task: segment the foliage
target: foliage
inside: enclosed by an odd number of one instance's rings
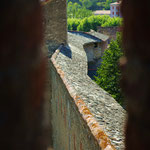
[[[79,0],[81,3],[84,9],[85,8],[90,8],[91,7],[93,2],[90,0]]]
[[[97,30],[97,26],[101,26],[105,21],[106,23],[106,20],[110,17],[108,16],[90,16],[90,17],[82,19],[80,22],[79,26],[77,28],[78,31],[83,31],[87,32],[91,30],[89,29],[92,29],[96,31]]]
[[[68,7],[67,8],[67,14],[68,18],[78,18],[83,19],[83,18],[91,16],[93,14],[92,11],[92,10],[99,9],[108,9],[106,10],[110,9],[110,3],[115,1],[117,0],[100,0],[100,3],[99,0],[91,0],[93,1],[89,0],[67,0]],[[101,8],[98,8],[99,7]]]
[[[77,3],[81,5],[81,6],[87,8],[85,9],[96,10],[97,6],[97,2],[100,0],[67,0],[68,4],[69,2],[76,3]]]
[[[97,72],[97,76],[95,76],[95,80],[98,85],[112,95],[112,97],[116,99],[120,104],[123,104],[123,96],[121,92],[119,81],[120,81],[121,73],[120,69],[119,68],[119,59],[123,54],[122,50],[121,49],[121,36],[118,32],[117,39],[118,40],[112,41],[111,42],[109,48],[107,50],[106,49],[102,58],[102,62],[100,67],[98,68]]]
[[[68,21],[68,30],[77,30],[77,26],[78,27],[80,23],[80,19],[73,18],[69,18]]]
[[[68,18],[84,18],[92,15],[92,11],[88,9],[85,9],[87,8],[83,5],[85,5],[84,2],[82,7],[79,3],[75,3],[69,2],[68,5],[67,10],[67,14]]]
[[[118,17],[112,17],[114,18],[109,17],[106,22],[102,24],[102,27],[107,27],[116,26],[120,26],[122,22],[122,19]]]
[[[97,5],[101,7],[105,10],[110,10],[110,5],[112,2],[116,2],[112,0],[107,0],[104,2],[98,2]]]
[[[120,18],[110,18],[112,17],[105,15],[107,16],[103,15],[105,16],[97,16],[91,15],[93,16],[82,18],[84,19],[78,19],[72,18],[74,19],[68,19],[68,30],[75,30],[87,32],[91,30],[89,29],[92,29],[96,31],[97,31],[97,26],[107,27],[114,26],[119,26],[121,23],[122,19]]]
[[[110,3],[112,2],[116,2],[116,0],[67,0],[68,4],[69,2],[76,3],[77,3],[81,6],[87,9],[94,10],[99,10],[106,9],[106,10],[110,9]]]

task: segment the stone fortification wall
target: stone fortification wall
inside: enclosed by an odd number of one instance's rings
[[[66,7],[66,0],[50,0],[46,2],[48,3],[42,3],[43,5],[44,15],[45,33],[45,40],[49,42],[49,51],[51,51],[51,52],[57,49],[61,43],[67,44],[67,24]]]
[[[44,22],[46,26],[45,35],[46,44],[45,45],[45,51],[47,47],[49,51],[49,55],[52,56],[50,63],[49,85],[50,85],[47,91],[49,91],[49,95],[51,111],[51,119],[53,135],[53,145],[55,150],[113,150],[115,149],[120,150],[124,149],[123,139],[124,141],[123,130],[124,126],[125,112],[119,104],[106,92],[100,88],[88,77],[87,64],[87,57],[84,49],[80,39],[76,39],[76,41],[71,41],[68,46],[62,46],[58,51],[57,49],[62,42],[65,45],[67,42],[67,33],[66,4],[66,0],[51,0],[50,2],[43,6],[45,13],[45,18]],[[56,50],[54,54],[53,53]]]
[[[53,122],[52,120],[53,128],[53,148],[56,150],[100,150],[99,144],[91,133],[90,129],[88,128],[86,123],[83,119],[80,113],[76,104],[78,104],[80,107],[84,107],[84,105],[84,104],[80,99],[79,97],[76,97],[76,103],[73,98],[70,94],[67,88],[70,88],[69,85],[66,88],[67,82],[66,85],[65,85],[60,76],[61,75],[56,72],[60,69],[56,70],[56,68],[52,65],[51,64],[52,71],[51,69],[51,74],[53,78],[52,83],[53,94],[52,95],[52,102]],[[83,111],[88,114],[88,110],[84,108],[83,109]],[[63,76],[63,72],[60,72],[62,77]]]
[[[119,104],[106,92],[97,86],[87,75],[87,62],[86,55],[83,49],[79,49],[74,46],[70,45],[67,47],[62,47],[54,53],[51,59],[51,73],[52,95],[52,117],[54,150],[59,150],[101,150],[112,150],[116,149],[119,150],[123,150],[124,146],[123,142],[124,138],[123,133],[125,116],[125,112]]]
[[[99,27],[101,26],[97,27],[97,32],[101,32],[100,33],[108,35],[110,38],[111,39],[116,39],[116,34],[119,30],[119,28],[117,27]]]
[[[44,28],[45,26],[44,33],[44,38],[43,51],[47,57],[47,54],[49,58],[50,58],[55,51],[59,46],[59,45],[63,43],[65,45],[67,42],[67,25],[66,6],[66,0],[41,0],[41,4],[43,9],[43,14],[44,14],[43,18]],[[45,108],[46,116],[50,118],[49,120],[47,119],[45,119],[49,125],[49,134],[47,131],[47,133],[49,136],[49,145],[52,146],[53,144],[52,133],[52,129],[51,118],[53,117],[52,112],[51,101],[52,93],[51,76],[50,71],[48,68],[50,68],[50,66],[49,62],[47,62],[47,79],[46,83],[45,100],[46,98]]]

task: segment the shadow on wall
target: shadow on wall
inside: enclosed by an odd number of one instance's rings
[[[87,67],[88,71],[88,75],[93,81],[94,77],[95,76],[96,76],[97,69],[101,64],[101,55],[102,55],[100,43],[90,43],[85,45],[84,44],[84,49],[87,57],[88,69]]]
[[[101,64],[101,59],[102,58],[98,59],[93,62],[88,62],[88,75],[92,80],[96,79],[93,77],[97,75],[96,73],[98,68]],[[97,66],[97,64],[98,64],[98,65]]]
[[[61,49],[60,47],[60,52],[67,57],[71,59],[72,59],[72,53],[70,48],[68,44],[65,48],[63,45],[64,45],[63,43]]]

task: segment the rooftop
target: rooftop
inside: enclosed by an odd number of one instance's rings
[[[94,15],[110,15],[110,10],[96,10],[95,12],[94,10]]]
[[[106,41],[109,37],[106,35],[96,32],[92,30],[89,32],[73,31],[68,31],[68,42],[73,44],[74,45],[79,48],[80,47],[81,47],[86,44],[91,43],[99,42],[104,41]]]
[[[89,34],[98,38],[102,40],[103,41],[105,41],[109,39],[109,36],[106,35],[95,31],[93,30],[92,29],[89,33]]]
[[[120,5],[122,3],[120,2],[116,2],[114,3],[109,4],[111,5]]]

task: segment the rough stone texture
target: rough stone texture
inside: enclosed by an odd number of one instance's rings
[[[49,51],[53,51],[57,49],[58,48],[60,44],[64,43],[65,45],[67,42],[67,23],[66,6],[66,0],[51,0],[50,2],[43,6],[44,14],[44,23],[46,27],[45,30],[45,40],[48,41],[49,41]]]
[[[100,150],[99,144],[96,141],[94,137],[91,133],[91,132],[82,118],[81,114],[79,112],[78,108],[77,108],[73,99],[66,88],[65,85],[53,65],[51,65],[52,71],[51,69],[52,81],[52,111],[54,115],[53,116],[52,125],[53,123],[53,146],[55,150]]]
[[[97,27],[97,32],[101,32],[100,33],[108,35],[110,38],[111,39],[116,39],[116,34],[119,30],[118,27],[99,27],[101,26]]]
[[[52,109],[53,139],[54,145],[54,149],[59,150],[100,150],[98,149],[112,150],[114,149],[110,142],[114,145],[117,150],[121,150],[124,148],[123,141],[123,125],[125,117],[125,112],[120,105],[103,90],[96,85],[87,75],[87,70],[88,66],[87,61],[87,57],[83,45],[90,42],[88,41],[83,41],[79,38],[69,40],[70,44],[66,47],[62,46],[59,51],[57,51],[53,54],[57,47],[62,43],[66,44],[67,39],[66,16],[66,0],[56,1],[53,0],[44,7],[46,14],[45,18],[46,28],[46,41],[45,48],[48,47],[50,57],[53,53],[52,62],[50,65],[50,75],[51,79],[50,80],[52,87],[52,97],[51,101]]]
[[[85,45],[85,44],[94,43],[98,43],[103,41],[99,38],[97,38],[97,37],[84,32],[78,31],[69,31],[68,34],[68,42],[71,41],[75,40],[74,41],[74,43],[78,44],[76,45],[80,44]],[[78,42],[75,42],[76,41]]]
[[[93,43],[89,43],[89,44],[84,45],[84,47],[88,60],[88,62],[94,62],[94,60],[99,59],[101,58],[102,54],[102,48],[101,50],[102,43]],[[96,48],[95,45],[95,44],[96,44]]]
[[[59,45],[63,43],[66,44],[67,40],[67,26],[66,7],[66,0],[45,0],[43,1],[42,2],[42,6],[44,14],[43,18],[44,28],[45,26],[44,35],[44,41],[43,48],[42,48],[46,56],[47,56],[50,58]],[[44,106],[45,106],[47,120],[47,124],[49,124],[49,132],[47,132],[49,135],[49,144],[51,147],[52,143],[52,127],[50,119],[47,118],[52,118],[51,100],[52,96],[51,89],[52,91],[51,80],[51,76],[50,71],[48,68],[50,68],[49,60],[48,59],[47,67],[47,74],[46,89],[45,93],[46,103]]]
[[[91,31],[87,33],[88,32],[74,31],[69,31],[68,34],[68,42],[70,42],[74,41],[74,45],[76,43],[84,45],[85,49],[90,49],[87,51],[92,51],[93,54],[89,55],[89,57],[96,57],[94,59],[100,58],[100,57],[103,53],[105,49],[106,49],[108,45],[108,41],[109,37],[106,35],[96,32],[92,30]],[[94,48],[95,44],[97,44],[96,48],[95,46]],[[95,52],[95,56],[94,55]],[[88,60],[90,60],[89,58]]]
[[[110,37],[106,35],[95,31],[91,29],[90,32],[87,33],[98,38],[102,40],[103,41],[107,41],[109,38]]]
[[[124,146],[123,141],[124,141],[124,137],[123,133],[124,133],[125,112],[121,106],[106,92],[100,88],[87,76],[87,61],[85,52],[83,48],[83,46],[79,45],[76,46],[69,44],[69,49],[67,49],[64,47],[61,48],[59,53],[55,54],[56,60],[56,64],[55,64],[63,74],[60,78],[65,78],[65,80],[67,80],[68,85],[72,87],[72,88],[75,92],[83,101],[94,117],[97,121],[100,126],[103,130],[106,135],[110,138],[111,142],[115,147],[118,150],[123,150]],[[58,96],[63,97],[65,95],[66,91],[64,85],[60,85],[61,86],[63,86],[63,90],[60,94],[59,90],[54,92],[55,95],[60,95]],[[55,72],[52,76],[52,80],[56,80],[57,73]],[[67,52],[70,51],[72,57],[69,57],[64,53]],[[66,98],[60,98],[64,101],[62,101],[63,105],[66,103]],[[61,108],[57,109],[55,106],[53,111],[59,110]],[[53,82],[54,86],[56,86],[56,82]],[[76,124],[74,124],[75,127],[79,126]],[[57,83],[58,87],[60,82],[60,81]],[[88,125],[86,125],[85,128],[88,128]],[[75,119],[76,118],[76,114],[74,114]],[[82,122],[80,122],[81,127],[82,126]],[[72,101],[73,105],[75,105],[74,101],[73,103]],[[58,89],[55,87],[55,91],[56,90]],[[59,98],[54,98],[55,100]],[[95,150],[97,149],[92,148]],[[72,118],[67,118],[70,119]]]

